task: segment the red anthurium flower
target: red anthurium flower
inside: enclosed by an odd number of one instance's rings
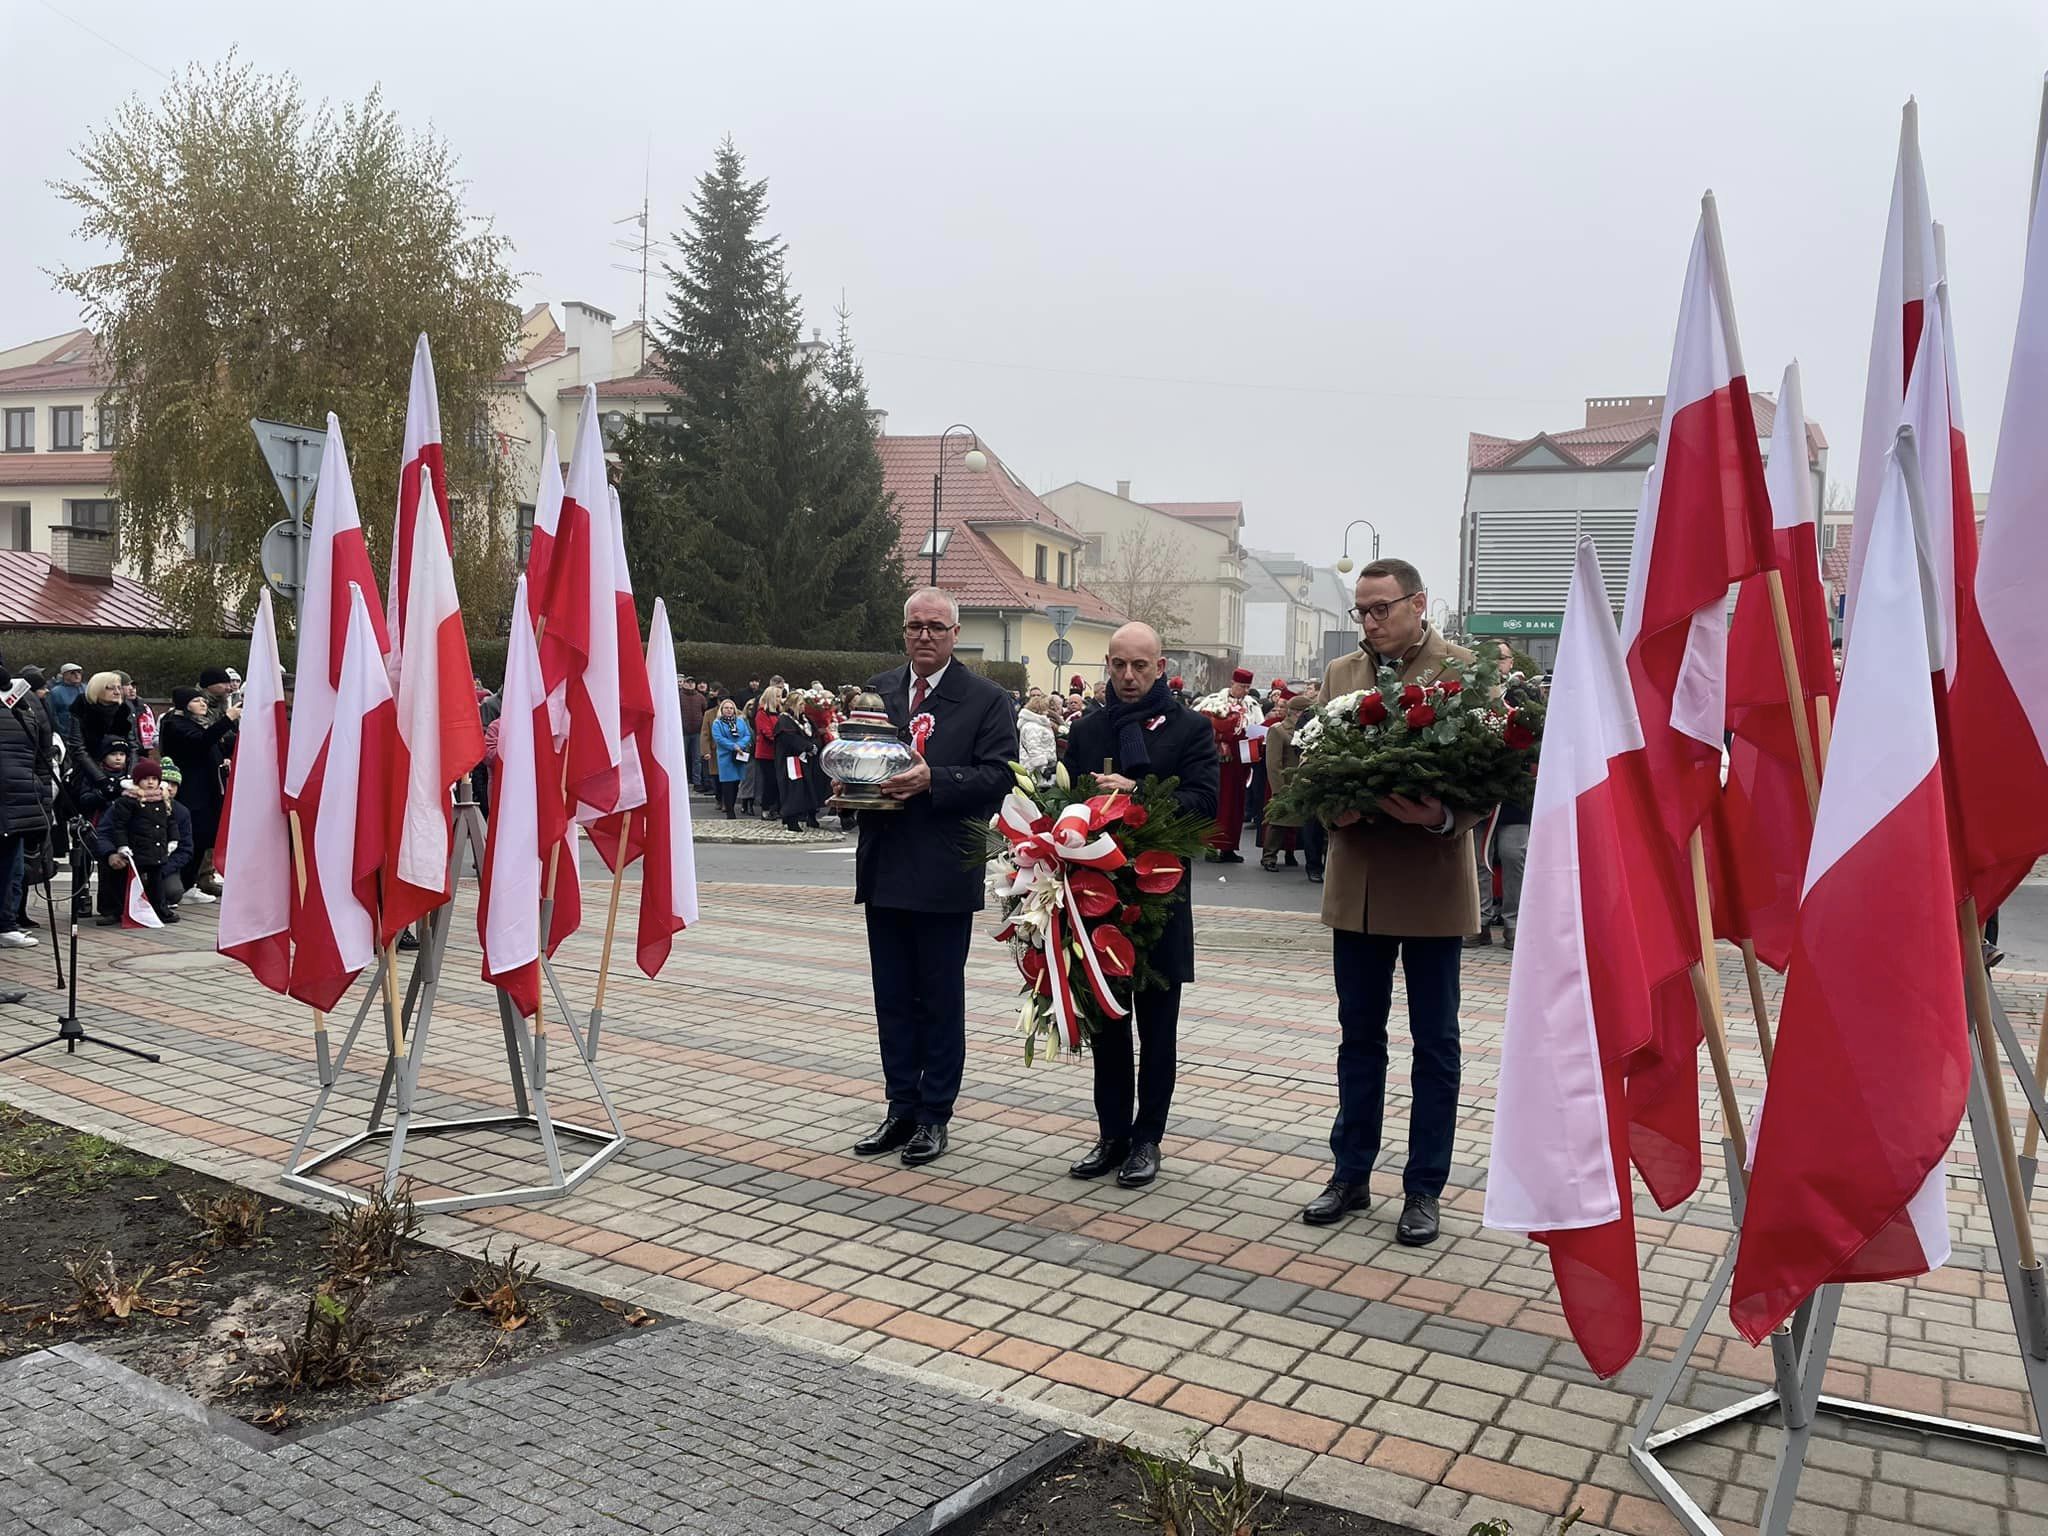
[[[1112,881],[1105,875],[1095,870],[1079,869],[1069,875],[1068,882],[1078,907],[1084,917],[1092,920],[1106,915],[1119,907],[1120,902]]]
[[[1178,888],[1184,873],[1179,860],[1172,854],[1158,849],[1141,854],[1135,862],[1136,879],[1139,890],[1149,894],[1163,894]]]
[[[1101,829],[1121,819],[1126,821],[1132,805],[1131,797],[1120,792],[1107,795],[1094,796],[1086,802],[1090,809],[1094,828]]]
[[[1402,688],[1400,696],[1400,703],[1404,706],[1412,706],[1422,703],[1425,696],[1423,688],[1419,685],[1410,683]]]
[[[1143,916],[1142,908],[1135,904],[1124,905],[1119,915],[1119,923],[1126,928],[1133,927],[1142,920]]]
[[[1359,702],[1358,717],[1361,725],[1376,725],[1385,721],[1388,717],[1389,711],[1384,699],[1377,693],[1370,693]]]
[[[1136,963],[1135,949],[1128,937],[1115,927],[1104,924],[1093,928],[1090,932],[1102,970],[1107,975],[1115,977],[1129,977],[1132,973]]]
[[[1036,948],[1026,948],[1018,953],[1019,969],[1031,989],[1041,996],[1049,996],[1051,992],[1047,961],[1044,951]]]
[[[1419,730],[1435,722],[1437,717],[1434,708],[1425,703],[1418,703],[1406,709],[1405,720],[1410,729]]]
[[[1142,804],[1127,802],[1123,811],[1123,823],[1128,828],[1134,830],[1143,828],[1149,822],[1149,812]]]
[[[1439,686],[1442,693],[1447,696],[1455,696],[1461,693],[1464,685],[1460,679],[1450,678],[1441,682]]]

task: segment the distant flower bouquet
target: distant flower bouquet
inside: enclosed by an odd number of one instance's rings
[[[1526,805],[1532,799],[1543,707],[1533,701],[1508,704],[1502,697],[1498,663],[1489,659],[1446,670],[1428,684],[1402,683],[1393,668],[1381,668],[1376,686],[1331,699],[1297,730],[1294,740],[1302,755],[1285,791],[1271,801],[1268,814],[1282,820],[1316,818],[1330,824],[1347,811],[1370,815],[1387,796],[1434,796],[1455,810],[1484,811],[1499,803]]]

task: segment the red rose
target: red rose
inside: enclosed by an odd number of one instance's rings
[[[1358,717],[1361,725],[1376,725],[1386,720],[1389,712],[1383,697],[1376,693],[1365,695],[1358,706]]]
[[[1456,696],[1462,692],[1463,684],[1461,680],[1454,678],[1445,680],[1439,684],[1440,691],[1447,696]]]
[[[1410,730],[1420,730],[1434,723],[1437,717],[1434,709],[1426,703],[1416,703],[1405,711],[1405,720]]]
[[[1115,977],[1127,977],[1132,974],[1136,962],[1135,949],[1131,942],[1120,930],[1105,924],[1089,930],[1101,968],[1105,975]]]
[[[1402,688],[1400,696],[1400,703],[1405,706],[1413,706],[1423,703],[1425,695],[1423,688],[1416,684],[1409,684]]]
[[[1503,744],[1512,750],[1524,750],[1535,745],[1537,739],[1534,732],[1525,725],[1511,718],[1503,729]]]
[[[1143,917],[1142,908],[1134,904],[1123,906],[1119,915],[1119,923],[1126,928],[1131,928],[1141,921]]]
[[[1149,820],[1149,811],[1142,805],[1135,803],[1127,803],[1124,808],[1122,817],[1124,825],[1131,830],[1136,830],[1145,826]]]

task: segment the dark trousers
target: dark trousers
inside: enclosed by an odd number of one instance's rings
[[[1337,1064],[1339,1107],[1330,1138],[1337,1179],[1359,1183],[1368,1177],[1380,1150],[1389,1049],[1388,1034],[1396,959],[1400,959],[1407,987],[1410,1034],[1413,1046],[1411,1123],[1403,1192],[1437,1197],[1444,1188],[1451,1164],[1459,1098],[1460,1064],[1459,1027],[1461,938],[1457,937],[1401,938],[1334,930],[1333,965],[1342,1035]]]
[[[0,838],[0,928],[12,931],[24,926],[21,920],[26,911],[26,841],[22,835],[8,835]]]
[[[1175,1082],[1177,1063],[1177,1025],[1183,985],[1177,981],[1164,990],[1148,990],[1136,993],[1134,1013],[1138,1052],[1134,1075],[1132,1018],[1101,1029],[1089,1043],[1094,1059],[1094,1099],[1102,1139],[1159,1143],[1163,1138]],[[1134,1085],[1137,1113],[1132,1114]]]
[[[741,784],[738,779],[732,780],[718,780],[717,785],[718,802],[725,814],[729,817],[735,813],[735,803]]]
[[[1300,839],[1307,872],[1316,875],[1324,874],[1327,840],[1327,831],[1319,820],[1311,816],[1300,829]]]
[[[930,913],[869,905],[865,907],[879,1041],[890,1115],[915,1119],[920,1124],[943,1125],[949,1121],[961,1084],[965,1058],[965,968],[977,913]]]

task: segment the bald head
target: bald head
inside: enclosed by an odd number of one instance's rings
[[[1143,698],[1164,673],[1163,645],[1157,631],[1143,622],[1131,622],[1116,630],[1109,641],[1105,657],[1112,685],[1118,698],[1125,702],[1135,702]]]

